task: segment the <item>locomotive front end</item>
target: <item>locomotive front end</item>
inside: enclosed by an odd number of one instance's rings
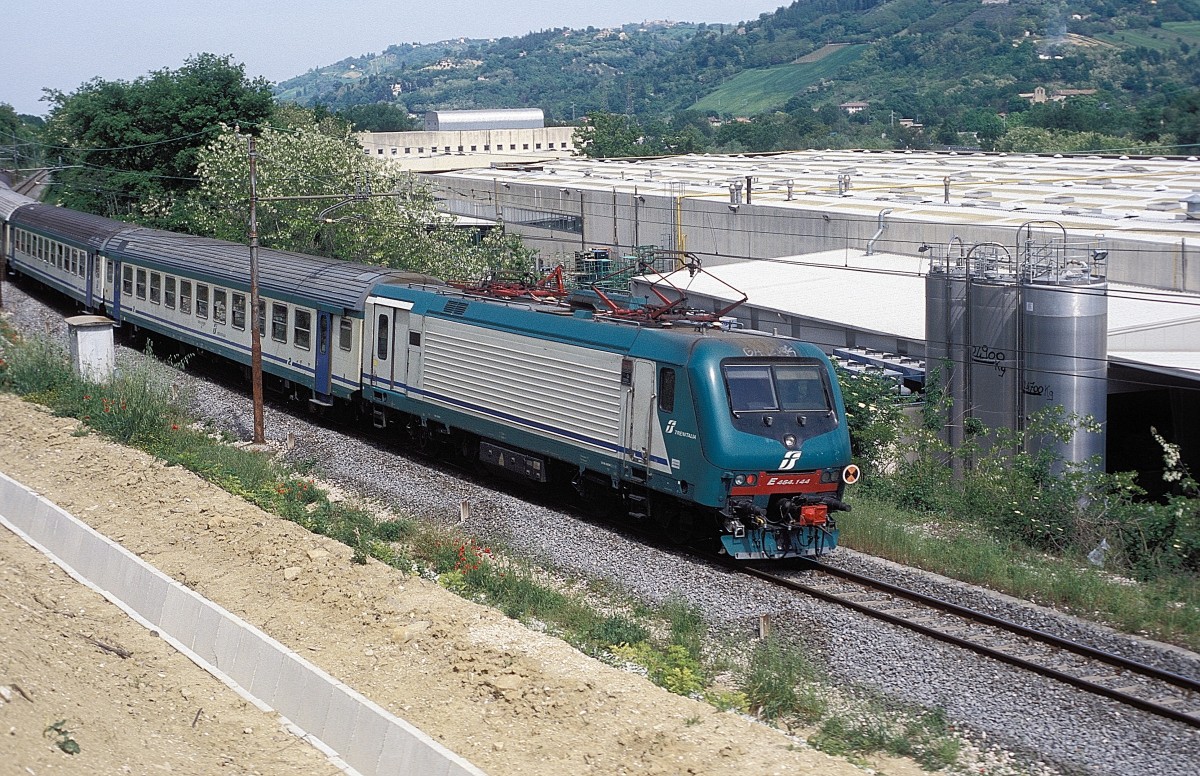
[[[720,473],[716,503],[723,522],[721,540],[725,553],[742,560],[816,556],[835,549],[838,539],[836,513],[850,508],[843,500],[845,487],[860,478],[857,467],[850,462],[850,443],[842,399],[831,364],[820,350],[803,342],[760,337],[750,337],[728,344],[737,346],[704,360],[697,378],[713,392],[714,400],[708,403],[709,415],[704,421],[704,456]]]

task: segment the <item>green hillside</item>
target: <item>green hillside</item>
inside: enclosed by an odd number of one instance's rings
[[[574,124],[589,113],[631,116],[628,136],[641,139],[627,153],[674,153],[706,149],[769,150],[787,147],[865,145],[994,145],[1014,128],[1028,129],[1017,148],[1056,144],[1084,149],[1150,147],[1157,143],[1183,150],[1200,138],[1200,0],[1076,0],[1067,7],[1058,0],[798,0],[773,12],[738,24],[646,23],[607,29],[553,29],[511,38],[397,45],[382,53],[346,60],[278,84],[278,97],[343,111],[361,105],[385,105],[401,115],[435,109],[539,107],[551,123]],[[869,108],[849,118],[837,107],[847,101],[865,101]],[[1039,88],[1059,98],[1034,106],[1027,96]],[[754,118],[753,126],[727,118]],[[1062,133],[1078,133],[1068,144]]]
[[[860,59],[867,47],[863,43],[839,48],[817,61],[792,64],[744,71],[725,82],[692,105],[689,109],[719,115],[733,114],[749,116],[781,108],[791,99],[825,80],[837,77],[844,68]]]

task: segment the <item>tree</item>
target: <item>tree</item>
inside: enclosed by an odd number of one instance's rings
[[[317,122],[301,108],[289,106],[283,118],[289,126],[264,128],[257,139],[257,183],[259,232],[262,246],[321,255],[431,274],[450,280],[476,280],[488,275],[523,275],[530,271],[532,252],[523,247],[519,239],[496,229],[480,239],[475,231],[457,228],[452,218],[438,212],[428,189],[410,174],[392,168],[363,152],[345,123],[329,116]],[[198,168],[199,187],[189,196],[186,211],[196,232],[236,242],[246,240],[248,217],[248,137],[225,125],[220,135],[201,150]],[[276,200],[300,195],[329,195],[313,200]]]
[[[375,103],[349,107],[339,111],[335,114],[350,123],[358,132],[399,132],[415,130],[415,123],[403,107],[385,103]]]
[[[581,149],[584,155],[590,158],[614,158],[646,155],[646,150],[641,146],[642,129],[637,120],[628,115],[602,112],[594,112],[587,115],[585,125],[576,130],[574,140],[576,148]]]
[[[263,78],[247,79],[243,66],[224,56],[201,54],[188,59],[180,70],[161,70],[131,82],[92,79],[71,94],[49,91],[52,107],[46,129],[48,141],[65,166],[56,175],[55,201],[75,209],[174,229],[182,226],[174,210],[180,197],[197,185],[193,176],[200,148],[220,135],[222,125],[256,126],[272,113],[273,104],[270,86]]]

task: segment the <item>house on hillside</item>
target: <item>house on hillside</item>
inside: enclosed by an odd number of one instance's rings
[[[838,107],[851,115],[866,110],[869,106],[868,102],[854,101],[841,103]]]
[[[1093,89],[1057,89],[1049,93],[1044,87],[1038,86],[1032,93],[1020,93],[1019,96],[1023,98],[1028,99],[1031,105],[1041,104],[1052,101],[1055,102],[1064,102],[1068,97],[1077,96],[1086,96],[1095,94],[1097,90]]]

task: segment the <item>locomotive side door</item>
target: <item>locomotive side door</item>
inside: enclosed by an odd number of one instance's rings
[[[653,444],[653,432],[656,413],[655,366],[653,362],[625,358],[622,362],[621,383],[625,393],[624,451],[625,460],[632,466],[648,468]]]

